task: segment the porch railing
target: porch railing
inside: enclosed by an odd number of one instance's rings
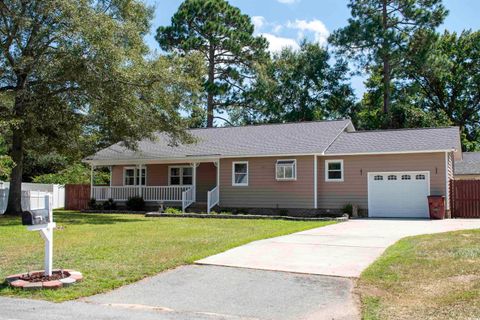
[[[219,203],[219,190],[218,186],[212,189],[213,190],[208,191],[207,196],[207,213],[210,213],[211,209],[216,205]]]
[[[190,186],[144,186],[140,187],[136,186],[94,186],[92,189],[92,197],[97,200],[104,201],[111,198],[117,201],[126,201],[131,197],[138,196],[142,196],[145,201],[181,201],[183,200],[182,196],[183,192],[193,188]]]
[[[188,187],[190,188],[182,192],[182,211],[185,212],[186,208],[192,204],[195,200],[195,188],[193,187]]]

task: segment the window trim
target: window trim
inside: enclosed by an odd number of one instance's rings
[[[232,186],[248,186],[249,184],[249,165],[248,161],[233,161],[232,164]],[[235,180],[235,165],[238,164],[246,164],[247,171],[246,174],[246,182],[244,183],[236,183]]]
[[[328,159],[330,160],[325,160],[325,181],[328,182],[344,182],[344,163],[343,159]],[[341,179],[330,179],[328,175],[329,171],[328,167],[330,163],[340,163],[341,165],[341,170],[340,168],[341,175]]]
[[[123,169],[123,177],[122,184],[123,186],[132,187],[137,187],[139,186],[137,183],[136,185],[137,175],[137,170],[141,169],[140,168],[136,166],[124,166]],[[133,185],[129,185],[125,184],[126,172],[126,170],[134,170],[134,183]],[[140,183],[140,186],[147,186],[147,166],[143,165],[142,164],[141,170],[144,170],[145,172],[145,184],[141,184],[141,176],[139,179]]]
[[[297,179],[297,163],[296,159],[278,159],[276,160],[275,169],[275,177],[277,181],[296,181]],[[293,161],[293,177],[291,178],[278,178],[277,174],[278,164],[279,161]]]
[[[168,166],[168,186],[193,186],[194,178],[194,171],[192,166],[186,165],[171,165],[173,166]],[[171,184],[171,170],[172,168],[176,168],[180,169],[180,174],[179,176],[180,180],[180,184],[177,185]],[[183,184],[183,168],[192,168],[192,176],[191,174],[192,180],[192,184]]]

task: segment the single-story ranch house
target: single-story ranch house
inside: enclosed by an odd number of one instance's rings
[[[291,214],[307,214],[323,212],[340,212],[348,203],[357,206],[360,212],[367,213],[371,217],[428,217],[427,195],[442,195],[446,197],[446,205],[448,211],[448,185],[454,174],[454,161],[462,160],[459,127],[366,131],[356,131],[350,120],[329,121],[258,125],[239,127],[223,127],[188,130],[197,139],[196,143],[171,146],[167,135],[157,134],[157,140],[141,140],[136,151],[125,148],[120,142],[84,159],[93,167],[109,167],[111,174],[110,186],[91,186],[92,197],[101,201],[112,198],[116,201],[125,201],[130,197],[139,195],[152,204],[164,203],[168,205],[182,206],[184,210],[194,203],[206,205],[208,210],[216,206],[223,210],[238,209],[253,212],[274,212],[282,210]]]

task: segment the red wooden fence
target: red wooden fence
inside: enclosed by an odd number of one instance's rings
[[[90,199],[90,185],[76,184],[66,184],[65,187],[65,209],[70,210],[82,210],[88,208],[88,203]]]
[[[452,218],[480,218],[480,180],[450,180],[450,200],[451,206]]]

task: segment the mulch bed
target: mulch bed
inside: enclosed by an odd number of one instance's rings
[[[61,270],[57,271],[52,272],[52,276],[48,276],[41,272],[26,273],[19,278],[21,280],[31,282],[42,282],[62,279],[67,278],[71,275],[70,274]]]

